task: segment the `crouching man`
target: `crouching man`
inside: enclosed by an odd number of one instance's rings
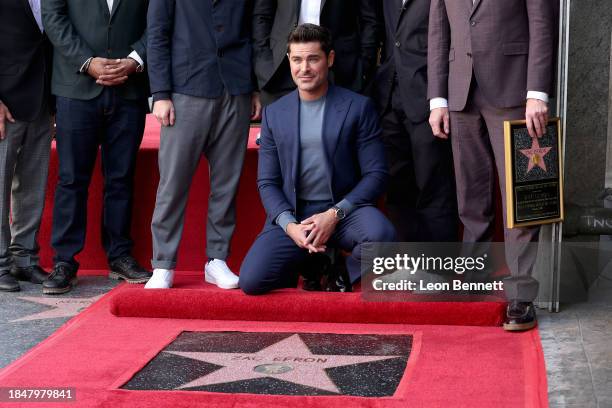
[[[394,241],[395,231],[391,223],[374,205],[384,191],[388,175],[384,147],[381,141],[377,114],[371,101],[366,97],[328,83],[328,72],[334,61],[334,52],[331,48],[331,37],[327,28],[305,23],[294,30],[288,39],[288,54],[292,77],[297,86],[296,90],[265,108],[262,123],[258,171],[258,189],[267,214],[267,220],[263,230],[250,249],[241,268],[239,285],[246,294],[260,294],[277,288],[293,286],[296,282],[297,266],[309,253],[322,252],[330,245],[352,253],[347,259],[347,268],[352,282],[360,278],[361,245],[366,242]]]

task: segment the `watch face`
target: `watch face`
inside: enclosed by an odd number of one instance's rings
[[[345,213],[343,209],[336,207],[336,217],[341,220],[345,218]]]

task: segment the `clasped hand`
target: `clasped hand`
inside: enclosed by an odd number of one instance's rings
[[[292,223],[287,226],[287,233],[292,239],[298,247],[309,250],[310,253],[325,252],[327,242],[335,230],[338,220],[335,215],[334,211],[331,209],[321,213],[315,214],[299,223],[301,224]]]
[[[136,72],[138,66],[136,61],[130,58],[120,59],[110,59],[95,57],[91,61],[87,71],[89,75],[96,79],[96,83],[103,86],[115,86],[123,84],[128,78],[128,76]]]

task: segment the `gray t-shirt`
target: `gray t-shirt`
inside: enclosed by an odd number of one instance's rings
[[[332,193],[330,189],[328,169],[324,155],[323,136],[323,121],[325,109],[325,95],[316,101],[306,101],[300,100],[300,138],[299,175],[297,197],[302,200],[313,201],[332,201]],[[297,222],[293,211],[284,211],[276,217],[275,221],[286,233],[288,224]],[[356,207],[344,197],[336,206],[342,209],[347,216]]]
[[[324,155],[323,139],[322,141],[323,120],[325,109],[325,95],[317,100],[311,101],[300,100],[300,145],[299,168],[299,179],[297,197],[302,200],[315,201],[331,200],[332,196],[329,185],[329,177],[325,160]]]

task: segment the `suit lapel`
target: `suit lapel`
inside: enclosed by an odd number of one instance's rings
[[[301,9],[301,0],[295,0],[294,4],[295,6],[296,7],[294,11],[295,19],[294,21],[297,26],[299,20]],[[286,0],[284,1],[288,1],[290,0]]]
[[[40,29],[33,13],[32,9],[28,0],[21,0],[22,3],[25,8],[26,13],[29,17],[29,19],[39,32],[40,30]]]
[[[102,7],[102,11],[105,16],[108,16],[109,20],[111,15],[110,10],[109,11],[107,0],[99,0],[100,6]],[[114,7],[114,4],[113,5]]]
[[[473,6],[471,10],[470,16],[471,18],[476,11],[482,2],[482,0],[475,0],[473,4]]]
[[[350,105],[350,101],[338,95],[334,86],[330,85],[326,99],[322,133],[324,148],[326,155],[326,161],[329,174],[333,177],[333,159],[339,141],[342,128]]]
[[[320,7],[320,12],[322,12],[324,7],[326,3],[326,0],[321,0]]]
[[[300,137],[299,130],[300,126],[299,103],[299,95],[297,90],[294,90],[290,102],[285,105],[285,112],[288,119],[282,122],[286,124],[285,129],[285,135],[288,148],[289,148],[292,159],[291,174],[293,185],[296,186],[298,176],[299,160]]]
[[[397,15],[396,30],[396,32],[399,27],[400,22],[411,0],[406,0],[406,2],[404,5],[403,0],[397,0],[398,2],[398,8],[399,12]]]
[[[111,20],[113,18],[114,14],[119,6],[119,5],[121,2],[121,0],[114,0],[113,3],[113,5],[110,16]]]

